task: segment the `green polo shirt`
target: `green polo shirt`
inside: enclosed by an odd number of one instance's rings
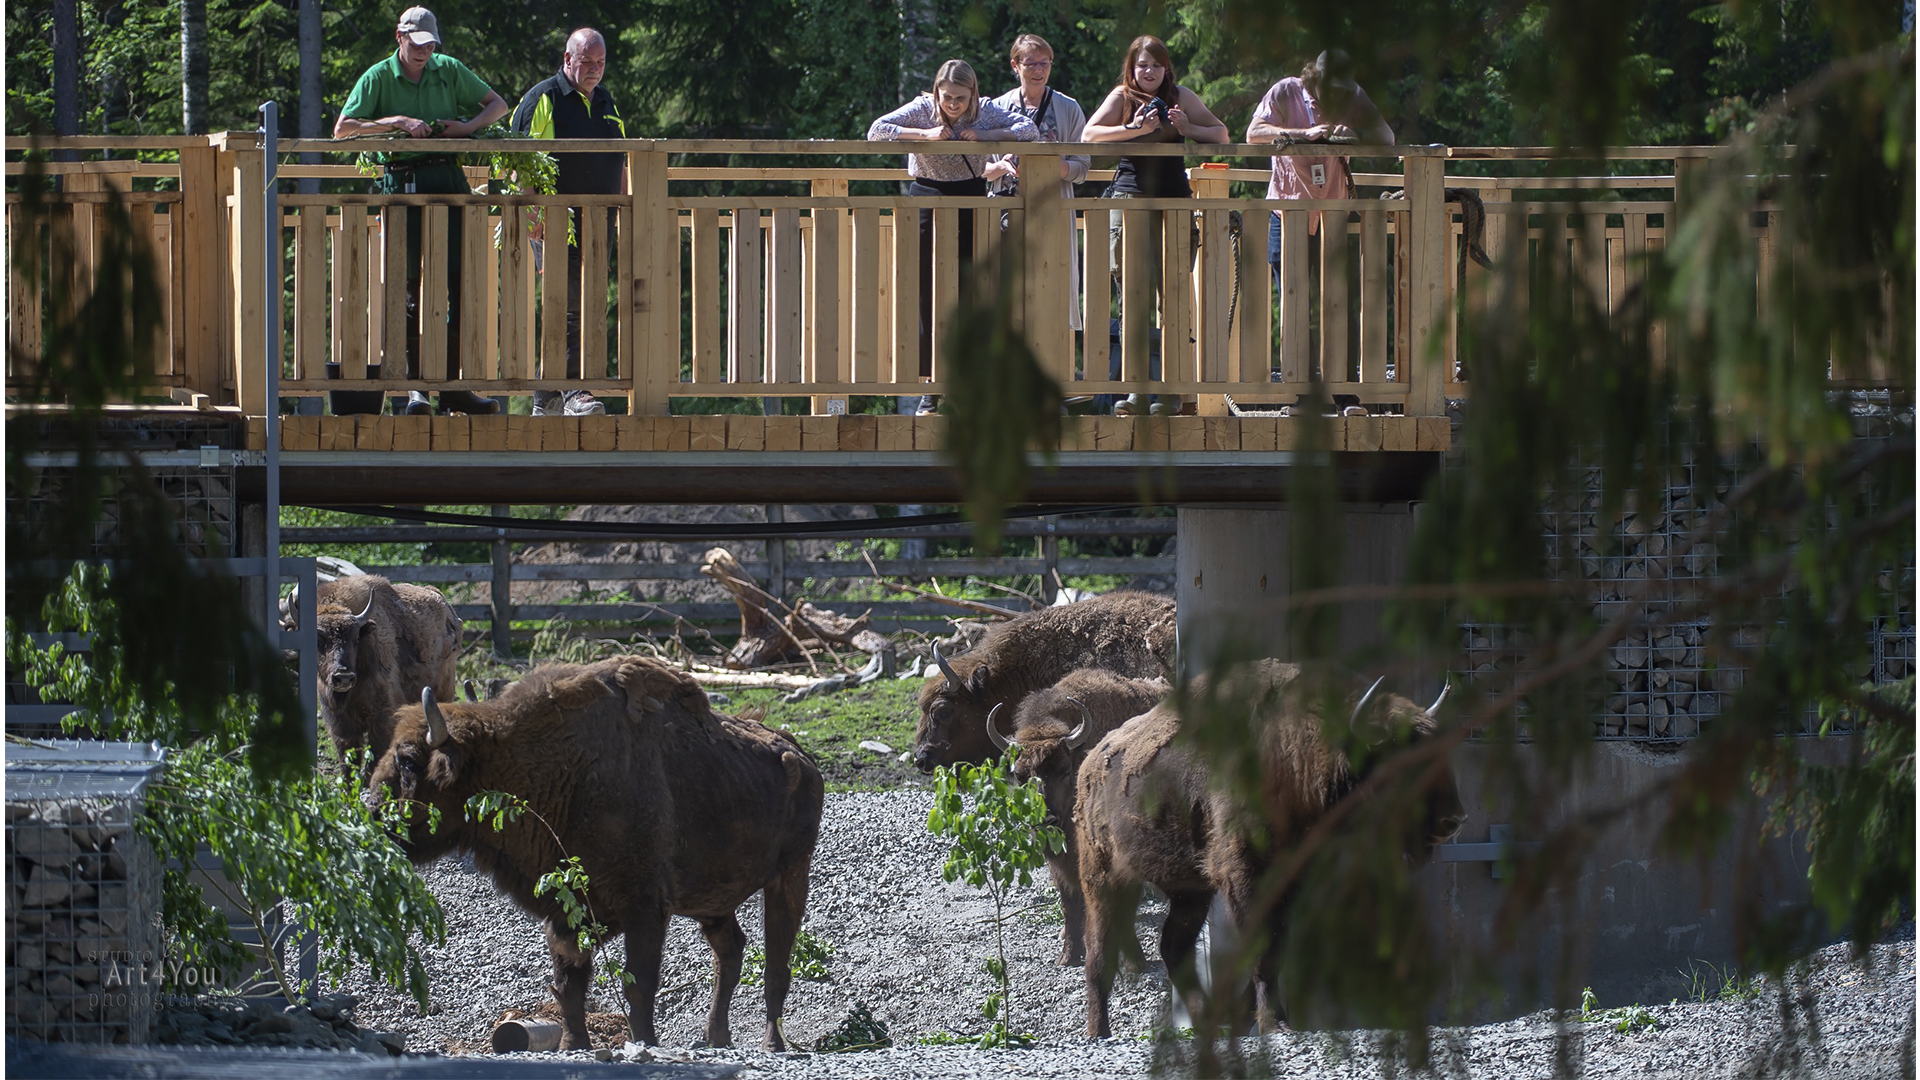
[[[404,76],[397,51],[365,71],[354,86],[340,114],[348,119],[371,120],[398,115],[426,121],[462,119],[476,115],[492,90],[459,60],[436,52],[429,59],[418,84]],[[397,160],[420,155],[391,155]]]

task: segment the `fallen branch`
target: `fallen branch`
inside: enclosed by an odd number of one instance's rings
[[[1004,609],[969,600],[947,596],[941,593],[889,581],[879,573],[869,553],[863,550],[863,554],[877,583],[889,589],[940,602],[979,614],[998,619],[1012,618],[1015,614]]]
[[[977,577],[968,577],[969,583],[976,584],[987,588],[1001,591],[1020,598],[1028,602],[1032,609],[1038,610],[1046,605],[1027,592],[1007,586],[984,580]]]
[[[692,670],[684,673],[703,686],[727,688],[793,690],[807,687],[819,680],[807,676],[760,672],[712,671]]]

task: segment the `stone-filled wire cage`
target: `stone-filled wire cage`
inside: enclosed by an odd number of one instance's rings
[[[162,867],[150,844],[134,829],[147,789],[164,768],[164,750],[153,744],[55,740],[7,747],[5,844],[7,860],[6,951],[6,1032],[9,1038],[97,1044],[141,1044],[148,1040],[164,978],[161,931]]]
[[[1609,650],[1605,662],[1606,697],[1593,719],[1597,738],[1638,741],[1672,741],[1696,738],[1745,680],[1739,656],[1764,642],[1764,627],[1717,628],[1708,620],[1666,618],[1711,580],[1719,569],[1712,544],[1686,544],[1740,477],[1738,470],[1722,470],[1710,502],[1695,485],[1695,466],[1687,464],[1649,506],[1632,505],[1615,520],[1602,520],[1599,472],[1590,471],[1578,504],[1542,513],[1542,533],[1552,573],[1563,579],[1576,575],[1588,585],[1595,621],[1602,626],[1628,611],[1644,621]],[[1914,564],[1911,549],[1903,566],[1886,568],[1880,583],[1892,610],[1870,630],[1871,668],[1854,673],[1862,682],[1895,682],[1914,674]],[[1526,640],[1506,625],[1469,623],[1461,625],[1461,654],[1453,675],[1458,683],[1490,678],[1503,682],[1525,670]],[[1913,437],[1913,408],[1894,406],[1882,392],[1851,395],[1856,430],[1863,444]],[[1816,734],[1822,721],[1812,714],[1803,719],[1803,734]]]

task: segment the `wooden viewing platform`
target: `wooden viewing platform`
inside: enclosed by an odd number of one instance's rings
[[[1079,501],[1141,491],[1130,464],[1158,464],[1160,498],[1271,502],[1303,438],[1304,418],[1236,415],[1232,403],[1270,411],[1311,391],[1350,396],[1371,414],[1330,418],[1324,443],[1355,478],[1348,490],[1410,498],[1450,441],[1445,402],[1470,395],[1457,355],[1457,312],[1485,300],[1488,271],[1462,257],[1464,221],[1447,188],[1474,187],[1487,207],[1486,248],[1496,260],[1525,260],[1535,270],[1510,284],[1524,290],[1551,263],[1604,310],[1617,309],[1684,209],[1675,188],[1715,147],[1611,149],[1587,176],[1528,176],[1558,152],[1544,148],[1339,147],[1343,155],[1398,164],[1400,172],[1357,173],[1363,196],[1404,190],[1404,198],[1292,201],[1228,197],[1232,181],[1264,181],[1272,153],[1324,154],[1328,147],[1141,145],[1129,154],[1207,153],[1253,167],[1195,166],[1193,200],[1061,199],[1057,184],[1026,184],[1015,198],[851,196],[852,182],[905,179],[904,169],[671,165],[677,156],[904,155],[909,145],[837,141],[565,141],[540,146],[625,154],[630,193],[598,196],[289,194],[276,194],[282,265],[268,265],[265,148],[260,134],[43,140],[40,147],[85,153],[173,150],[178,162],[86,161],[45,165],[61,182],[32,230],[19,184],[28,139],[10,138],[8,217],[15,240],[75,254],[31,281],[15,257],[9,283],[9,392],[30,377],[44,320],[100,271],[96,215],[118,191],[161,271],[166,319],[140,368],[148,390],[236,417],[249,449],[266,448],[269,393],[291,400],[338,390],[468,389],[493,396],[586,388],[625,414],[590,417],[289,416],[273,419],[288,501],[754,501],[867,493],[867,501],[933,501],[954,493],[934,459],[941,418],[847,416],[850,397],[944,393],[969,362],[947,353],[943,335],[961,294],[960,210],[982,218],[974,264],[1015,284],[1007,313],[1066,394],[1186,394],[1201,415],[1134,420],[1083,416],[1065,421],[1059,466],[1030,497]],[[526,223],[532,207],[605,213],[611,229],[582,228],[581,375],[565,376],[565,278],[537,266]],[[392,243],[410,206],[423,206],[418,380],[404,378],[406,244]],[[916,211],[933,209],[933,375],[918,375],[920,233]],[[806,398],[807,416],[687,415],[687,398]],[[1110,378],[1108,211],[1122,210],[1119,376]],[[1051,176],[1068,150],[1110,158],[1112,145],[1010,144],[1029,175]],[[459,326],[448,327],[447,235],[456,217],[464,224]],[[1752,226],[1761,243],[1756,295],[1764,304],[1779,213],[1760,205]],[[269,283],[285,281],[277,384],[268,389]],[[527,151],[526,141],[410,140],[409,152]],[[277,152],[349,155],[390,149],[388,143],[280,140]],[[1154,371],[1147,337],[1156,307],[1146,268],[1155,253],[1166,270],[1158,321],[1165,352]],[[1833,375],[1839,385],[1888,385],[1887,362],[1867,357]],[[360,179],[352,165],[280,166],[279,178]],[[1267,267],[1267,209],[1281,212],[1281,293]],[[1344,244],[1309,242],[1321,218],[1347,216]],[[1449,176],[1448,163],[1465,159],[1515,176]],[[1191,215],[1191,228],[1149,229],[1159,210]],[[1071,330],[1068,311],[1084,295],[1091,334]],[[801,194],[763,194],[781,183],[805,187]]]

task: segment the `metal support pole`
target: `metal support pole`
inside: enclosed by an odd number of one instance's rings
[[[511,632],[511,547],[504,528],[495,529],[496,537],[491,546],[492,559],[491,606],[493,648],[496,658],[513,659],[513,648]],[[510,508],[505,505],[494,505],[491,512],[495,518],[510,518]]]
[[[786,592],[785,540],[769,538],[766,542],[766,555],[769,568],[768,592],[773,596],[784,601]],[[765,507],[768,523],[784,523],[784,505],[770,504]]]
[[[278,384],[281,350],[282,281],[278,281],[282,232],[277,197],[277,147],[278,103],[269,100],[261,106],[264,165],[263,205],[265,232],[263,271],[267,276],[265,294],[267,314],[264,321],[265,457],[266,504],[263,554],[266,559],[265,622],[272,640],[278,641],[280,494],[278,414]],[[302,595],[314,598],[313,591]]]
[[[1048,604],[1052,604],[1058,596],[1059,537],[1056,531],[1058,523],[1058,518],[1050,516],[1044,519],[1046,531],[1041,538],[1041,556],[1045,563],[1041,591],[1043,597]]]

